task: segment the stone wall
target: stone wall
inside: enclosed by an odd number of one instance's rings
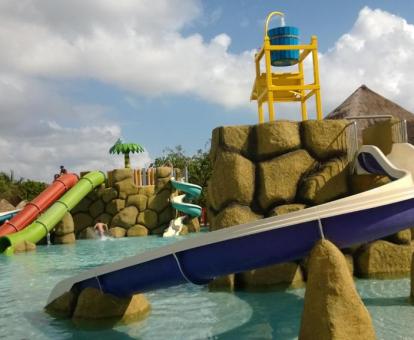
[[[102,185],[86,196],[72,211],[74,226],[74,232],[77,238],[90,238],[94,237],[95,233],[93,229],[94,224],[99,220],[105,223],[109,226],[111,235],[115,237],[132,236],[144,236],[150,234],[161,234],[175,216],[175,212],[172,208],[169,201],[171,195],[174,195],[174,191],[171,186],[170,179],[172,175],[170,167],[160,167],[156,169],[156,178],[155,185],[149,186],[137,187],[133,181],[133,169],[118,169],[113,171],[113,187],[108,187]]]
[[[345,130],[349,122],[342,120],[330,121],[306,121],[302,122],[278,121],[252,126],[239,126],[221,127],[213,129],[211,155],[213,170],[208,189],[210,230],[214,230],[288,212],[323,203],[346,196],[350,193],[348,181],[348,165],[346,151],[346,137]]]
[[[350,123],[345,120],[326,120],[301,122],[279,121],[252,126],[238,126],[220,127],[213,130],[210,156],[213,164],[213,170],[208,189],[208,212],[211,231],[268,217],[287,213],[334,200],[374,188],[389,182],[387,177],[370,175],[358,176],[350,175],[347,158],[346,135],[346,126]],[[396,234],[392,235],[385,240],[345,250],[347,260],[351,271],[355,268],[355,273],[360,276],[366,276],[409,273],[410,246],[411,234],[409,229]],[[221,278],[210,285],[211,289],[253,288],[267,286],[270,282],[286,285],[298,284],[306,278],[307,270],[307,260],[272,266]]]

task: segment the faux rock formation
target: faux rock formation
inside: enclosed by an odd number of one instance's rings
[[[244,155],[247,155],[249,150],[249,138],[252,128],[251,126],[233,126],[229,127],[219,127],[213,130],[212,135],[212,145],[210,153],[210,157],[214,163],[217,154],[216,154],[219,144],[224,150],[228,151],[233,152]]]
[[[347,143],[345,129],[351,123],[346,120],[308,120],[302,122],[301,125],[303,137],[303,146],[309,151],[311,155],[319,160],[327,160],[330,158],[346,155]]]
[[[209,291],[226,291],[233,292],[235,289],[235,274],[230,274],[228,275],[222,276],[215,279],[208,284]]]
[[[267,158],[273,158],[276,156],[301,148],[300,130],[300,126],[298,122],[286,121],[275,121],[264,124],[260,124],[256,126],[256,132],[257,144],[256,157],[261,160]]]
[[[102,197],[103,202],[107,203],[114,199],[116,199],[118,196],[118,191],[115,189],[111,187],[109,188],[105,188],[103,192]]]
[[[233,204],[220,212],[214,219],[214,223],[209,226],[211,231],[228,227],[249,222],[257,220],[262,218],[262,216],[255,213],[248,207],[239,205]]]
[[[93,225],[93,219],[89,214],[85,213],[78,213],[73,216],[74,225],[76,234],[78,233],[87,227]]]
[[[300,187],[298,195],[300,199],[313,205],[316,205],[328,202],[349,195],[348,178],[349,173],[348,162],[345,156],[340,158],[333,158],[325,163],[316,171],[304,179],[300,185]]]
[[[91,205],[89,208],[90,215],[94,218],[95,218],[101,214],[105,211],[105,205],[103,201],[102,200],[98,200],[91,204]]]
[[[130,297],[120,298],[109,294],[105,294],[95,288],[85,288],[78,296],[72,292],[68,292],[63,295],[45,307],[45,309],[50,315],[67,318],[71,318],[78,324],[82,325],[82,321],[105,321],[104,326],[113,325],[120,322],[127,323],[145,318],[150,313],[150,304],[143,294],[136,294]]]
[[[411,243],[411,229],[404,229],[406,230],[402,230],[394,234],[390,235],[383,239],[396,244],[406,245],[410,245]]]
[[[94,239],[98,238],[98,236],[93,227],[87,227],[78,234],[78,238],[81,239]]]
[[[105,211],[110,214],[112,215],[116,215],[119,212],[124,208],[125,208],[125,200],[121,199],[114,199],[107,204],[106,207]]]
[[[138,192],[138,188],[133,182],[131,179],[125,179],[123,180],[115,183],[114,188],[118,191],[119,195],[120,198],[124,199],[128,196],[130,195],[137,194]]]
[[[412,250],[410,245],[397,245],[383,240],[379,240],[368,244],[362,247],[357,253],[355,265],[357,274],[362,277],[390,277],[406,275],[410,274],[411,264],[411,260]]]
[[[221,209],[226,204],[232,202],[236,202],[243,205],[250,205],[253,199],[255,178],[255,168],[252,162],[242,156],[235,153],[227,152],[220,152],[217,157],[216,164],[213,170],[212,176],[210,180],[209,191],[209,201],[213,208],[217,210]]]
[[[148,196],[140,194],[135,194],[137,195],[132,195],[128,196],[126,203],[126,206],[135,206],[139,211],[143,211],[147,208]]]
[[[145,226],[139,225],[138,224],[133,226],[127,230],[127,236],[130,237],[135,237],[146,236],[149,234],[148,230]]]
[[[326,240],[320,240],[311,251],[309,263],[309,270],[299,337],[300,340],[324,340],[341,339],[366,340],[375,339],[375,333],[370,315],[358,294],[352,277],[348,269],[345,258],[339,250],[330,242]]]
[[[156,228],[158,225],[158,217],[156,212],[148,209],[139,214],[137,219],[136,220],[137,223],[143,225],[149,229],[151,230]]]
[[[129,168],[124,168],[120,169],[117,169],[113,170],[112,175],[112,180],[114,183],[122,181],[127,179],[132,180],[133,178],[133,169]]]
[[[265,162],[261,162],[259,165],[259,179],[260,183],[259,194],[259,198],[260,206],[265,210],[274,204],[293,203],[296,196],[297,188],[300,179],[315,166],[315,161],[306,150],[297,150]]]
[[[243,288],[250,289],[262,288],[278,286],[289,287],[297,287],[304,284],[303,274],[299,265],[293,262],[283,263],[269,266],[241,273],[237,275],[237,281]]]
[[[73,232],[63,235],[55,235],[53,242],[55,244],[72,244],[76,242],[75,234]]]
[[[117,238],[124,237],[126,234],[126,229],[119,227],[113,227],[109,229],[109,233],[111,237]]]
[[[293,212],[302,210],[306,208],[306,205],[304,204],[287,204],[285,205],[281,205],[276,207],[270,211],[269,216],[277,216]]]
[[[137,217],[139,212],[137,208],[134,206],[130,206],[123,209],[117,214],[113,217],[111,224],[111,226],[115,226],[122,227],[126,229],[127,229],[136,224]]]
[[[67,234],[74,233],[75,228],[74,227],[74,221],[71,214],[67,212],[64,216],[62,220],[58,223],[54,229],[54,233],[58,236],[62,236]]]
[[[23,241],[19,243],[18,243],[13,246],[13,250],[15,254],[16,253],[27,252],[36,250],[36,246],[34,243],[27,241]]]

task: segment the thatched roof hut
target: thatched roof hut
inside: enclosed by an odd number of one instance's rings
[[[410,143],[414,144],[414,114],[408,111],[397,104],[389,100],[377,93],[373,91],[363,84],[340,105],[325,117],[325,119],[343,119],[348,117],[376,115],[392,115],[398,119],[407,121],[408,138]],[[366,120],[358,120],[358,126],[360,130],[374,123],[377,119],[368,119]]]

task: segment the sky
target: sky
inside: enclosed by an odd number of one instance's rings
[[[118,138],[141,144],[145,149],[144,153],[131,156],[132,167],[146,166],[167,149],[181,144],[188,155],[209,147],[211,132],[216,126],[258,123],[256,104],[248,102],[254,78],[254,53],[263,44],[264,21],[269,12],[276,10],[285,12],[287,24],[299,27],[301,42],[309,42],[312,35],[318,36],[323,113],[327,115],[363,83],[414,113],[414,1],[405,0],[360,1],[318,0],[311,1],[201,0],[21,0],[0,0],[0,171],[12,171],[17,176],[49,182],[61,165],[74,172],[97,169],[108,170],[123,166],[123,155],[108,155],[109,149]],[[300,119],[299,107],[293,104],[276,107],[277,119]],[[278,19],[273,19],[270,27],[279,26]],[[310,117],[314,118],[314,106],[310,104]]]

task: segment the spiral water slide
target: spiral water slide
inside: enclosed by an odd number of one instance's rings
[[[78,176],[72,173],[68,173],[60,176],[34,199],[30,202],[18,213],[8,221],[5,222],[0,228],[0,236],[4,236],[13,233],[17,232],[23,229],[31,223],[54,202],[68,190],[76,184],[78,180]]]
[[[38,218],[24,229],[18,232],[1,237],[0,238],[0,253],[13,254],[13,246],[24,241],[29,241],[33,243],[37,243],[51,231],[67,212],[74,208],[87,194],[99,185],[103,183],[105,179],[104,173],[99,171],[95,171],[89,173],[84,176],[69,190]]]
[[[0,225],[2,225],[5,221],[9,220],[21,211],[23,209],[14,209],[16,210],[12,210],[0,213]]]
[[[394,180],[389,183],[365,192],[281,216],[272,217],[207,233],[115,262],[94,268],[59,282],[49,295],[48,304],[74,288],[78,293],[88,287],[99,288],[102,292],[122,297],[141,292],[168,287],[184,283],[205,284],[217,277],[231,273],[240,272],[273,264],[300,259],[308,254],[316,242],[322,238],[328,239],[341,248],[378,239],[414,225],[414,184],[412,174],[414,170],[414,147],[406,143],[393,144],[392,152],[386,157],[376,146],[363,146],[357,154],[355,168],[357,174],[385,174]]]

